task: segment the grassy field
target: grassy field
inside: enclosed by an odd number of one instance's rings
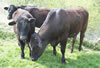
[[[20,56],[20,48],[17,44],[17,43],[16,39],[12,40],[7,39],[5,40],[0,40],[0,68],[100,68],[100,50],[95,50],[87,48],[84,46],[83,45],[83,49],[80,53],[77,49],[78,45],[78,42],[76,42],[75,47],[74,53],[72,53],[71,55],[70,50],[71,41],[67,41],[69,42],[67,46],[66,53],[65,52],[66,60],[67,64],[63,65],[65,64],[61,64],[61,59],[60,61],[61,57],[60,46],[57,47],[57,56],[52,56],[52,48],[49,44],[47,47],[44,53],[39,59],[39,60],[35,62],[31,61],[30,57],[29,56],[29,51],[27,46],[26,45],[25,52],[25,59],[21,59]]]
[[[0,19],[1,17],[0,24],[0,68],[100,68],[100,45],[90,40],[97,40],[100,36],[100,26],[99,28],[100,22],[100,0],[0,0]],[[65,57],[66,55],[66,60],[67,64],[61,64],[61,58],[60,45],[57,46],[57,56],[52,56],[52,48],[49,44],[47,47],[44,53],[39,59],[39,60],[35,62],[31,61],[30,57],[29,56],[29,50],[27,46],[26,45],[25,52],[25,59],[21,59],[20,56],[20,48],[17,44],[17,41],[12,29],[12,27],[8,26],[8,23],[6,22],[10,22],[7,19],[7,12],[3,10],[3,7],[10,4],[21,5],[25,5],[29,4],[36,5],[49,8],[68,8],[72,7],[81,6],[87,9],[89,13],[89,21],[88,28],[86,34],[86,39],[84,41],[82,48],[83,48],[81,52],[78,51],[78,48],[79,40],[78,38],[75,44],[74,53],[70,54],[71,43],[70,39],[69,39],[66,50]]]

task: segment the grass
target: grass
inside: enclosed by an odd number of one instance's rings
[[[0,18],[2,19],[0,20],[0,68],[100,68],[100,45],[96,43],[93,42],[93,41],[91,41],[91,40],[96,40],[97,38],[99,38],[99,35],[100,35],[100,28],[99,25],[100,25],[100,14],[99,14],[100,13],[100,7],[99,6],[100,6],[100,0],[83,0],[81,1],[81,0],[43,0],[41,1],[41,0],[0,0],[0,5],[1,7],[0,7],[0,12],[3,14],[0,14]],[[13,29],[12,29],[13,27],[10,27],[10,26],[9,27],[7,22],[10,22],[7,20],[7,12],[3,10],[3,8],[5,5],[3,5],[3,4],[15,4],[15,5],[22,5],[23,4],[23,5],[32,4],[32,5],[38,5],[38,6],[47,7],[47,8],[70,8],[71,7],[81,6],[87,9],[89,13],[89,24],[88,24],[88,29],[87,28],[86,37],[87,39],[85,39],[82,47],[82,51],[81,52],[78,51],[78,44],[79,44],[79,39],[76,40],[75,47],[74,47],[74,53],[72,53],[71,55],[70,50],[71,49],[71,42],[69,38],[68,43],[66,48],[66,53],[65,52],[66,62],[68,63],[64,65],[62,64],[61,64],[61,56],[62,56],[60,51],[60,46],[59,45],[57,46],[57,56],[52,56],[52,47],[49,45],[47,47],[44,53],[43,54],[38,60],[38,61],[35,62],[31,61],[30,56],[29,56],[29,50],[28,47],[26,46],[26,48],[25,48],[25,59],[22,59],[20,58],[20,52],[21,52],[20,47],[17,45],[17,41],[15,35],[14,36]],[[1,4],[1,2],[5,2],[3,4]],[[91,40],[87,40],[87,39],[91,39]]]
[[[87,50],[86,51],[84,46],[83,49],[80,53],[77,49],[77,47],[75,47],[74,53],[71,54],[70,51],[70,46],[71,44],[69,40],[68,47],[66,49],[66,54],[65,52],[66,60],[67,64],[63,65],[60,60],[61,60],[61,57],[60,46],[57,46],[57,56],[52,56],[52,48],[49,44],[47,47],[44,53],[39,59],[39,60],[35,62],[31,61],[30,57],[29,56],[29,51],[27,46],[26,45],[25,52],[25,59],[21,59],[20,56],[20,48],[17,44],[17,42],[18,41],[14,40],[5,40],[7,41],[3,40],[0,40],[0,68],[15,68],[13,67],[18,68],[67,68],[65,67],[70,68],[100,68],[100,59],[99,61],[100,55],[100,51],[95,51],[91,49]],[[14,41],[15,41],[16,41],[15,43]],[[77,43],[76,44],[77,46]]]
[[[5,32],[4,32],[0,30],[0,38],[4,40],[7,39],[11,39],[15,38],[15,35],[11,33]]]
[[[98,47],[99,49],[94,49],[95,46],[90,42],[86,40],[85,39],[84,43],[82,47],[83,49],[80,53],[78,50],[78,46],[79,40],[76,40],[75,46],[74,49],[74,53],[71,54],[70,52],[71,44],[71,39],[68,40],[68,42],[65,55],[66,56],[66,60],[67,64],[65,65],[61,64],[61,57],[60,46],[57,46],[57,56],[52,56],[52,48],[49,44],[47,47],[44,53],[39,59],[39,60],[35,62],[31,61],[29,54],[29,50],[27,46],[26,45],[25,52],[25,59],[21,59],[20,56],[20,48],[17,44],[16,38],[13,35],[9,37],[9,39],[6,38],[6,39],[1,38],[0,41],[0,68],[33,68],[31,67],[36,68],[62,68],[60,67],[67,68],[65,67],[70,68],[98,68],[100,67],[99,62],[100,64],[100,60],[98,60],[100,57],[100,48],[99,44]]]

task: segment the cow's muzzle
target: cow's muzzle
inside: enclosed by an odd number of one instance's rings
[[[32,61],[37,61],[39,59],[37,58],[31,58]]]
[[[7,17],[8,21],[9,20],[13,18],[10,16]]]
[[[27,40],[27,37],[25,36],[20,36],[20,40]]]

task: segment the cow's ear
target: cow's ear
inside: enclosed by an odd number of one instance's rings
[[[28,21],[31,22],[31,23],[36,21],[36,19],[34,18],[29,18]]]
[[[11,26],[16,24],[16,22],[14,21],[12,21],[7,24]]]
[[[8,10],[8,7],[4,7],[5,10]]]

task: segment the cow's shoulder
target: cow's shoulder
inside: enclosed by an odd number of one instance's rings
[[[49,20],[55,19],[54,18],[56,15],[56,10],[52,9],[54,10],[51,10],[49,14],[48,13]]]

